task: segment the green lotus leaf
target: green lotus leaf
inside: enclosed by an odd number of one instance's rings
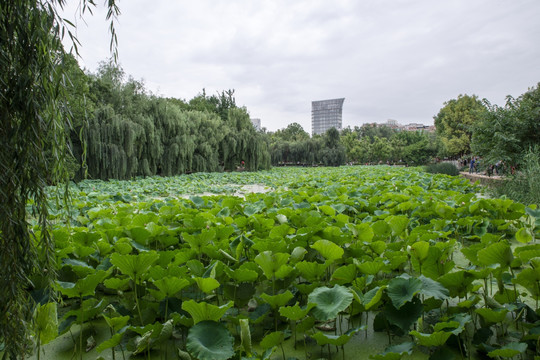
[[[203,248],[209,244],[216,238],[216,232],[213,228],[208,230],[204,229],[200,234],[194,235],[184,232],[182,234],[182,239],[189,244],[190,248],[194,250],[197,254],[201,253]]]
[[[482,316],[482,317],[486,322],[491,324],[496,323],[502,322],[506,317],[508,310],[504,308],[496,309],[482,308],[478,308],[480,309],[475,309],[475,312]]]
[[[422,262],[427,258],[429,250],[430,247],[428,242],[424,241],[418,241],[416,242],[409,247],[411,247],[410,254],[415,257],[415,258],[421,262]]]
[[[383,241],[377,241],[369,243],[368,244],[368,245],[373,251],[379,255],[380,255],[386,250],[387,246],[387,244]]]
[[[343,248],[328,240],[319,240],[310,246],[319,252],[326,260],[333,261],[342,258],[344,252]]]
[[[474,306],[479,303],[481,299],[480,296],[476,295],[473,295],[467,299],[458,303],[458,307],[462,308],[466,308],[468,309]]]
[[[226,360],[230,358],[234,355],[234,351],[233,347],[234,343],[234,339],[230,333],[224,326],[217,322],[213,321],[202,321],[190,328],[187,337],[186,347],[189,353],[195,358],[201,360]]]
[[[112,277],[114,278],[109,278],[104,280],[103,282],[106,287],[111,289],[118,290],[124,290],[128,287],[130,280],[129,278],[123,278],[123,279]]]
[[[251,331],[249,325],[249,319],[239,319],[240,331],[241,345],[245,352],[246,352],[247,356],[251,356],[252,349],[251,336]]]
[[[507,243],[503,242],[498,242],[492,244],[485,248],[478,251],[477,255],[478,257],[478,261],[483,265],[488,266],[496,264],[500,264],[502,267],[506,267],[510,265],[513,259],[512,251],[510,247]]]
[[[154,284],[159,290],[157,299],[160,300],[167,297],[171,297],[190,284],[190,281],[184,278],[173,277],[167,276],[153,282]]]
[[[413,324],[415,324],[422,315],[423,309],[423,305],[419,298],[415,298],[413,301],[405,303],[400,309],[396,309],[391,303],[388,303],[384,306],[382,314],[390,324],[394,325],[398,327],[406,333],[410,329]]]
[[[365,293],[363,297],[363,301],[364,307],[368,310],[378,304],[381,299],[383,292],[387,287],[387,285],[384,286],[380,287],[378,287],[378,286]]]
[[[333,288],[323,287],[316,288],[308,297],[308,302],[314,303],[317,305],[313,310],[313,315],[319,320],[325,321],[336,318],[339,313],[347,308],[351,303],[353,299],[353,295],[349,289],[343,286],[335,285]]]
[[[507,358],[511,358],[517,355],[525,352],[528,346],[526,343],[522,343],[512,342],[498,349],[488,352],[488,356],[492,358],[496,358],[500,357]]]
[[[75,283],[65,282],[58,281],[58,290],[64,295],[70,298],[90,296],[95,294],[95,290],[98,284],[102,282],[111,272],[99,270],[94,273],[89,275],[84,278],[80,279]]]
[[[310,336],[316,340],[319,346],[323,346],[328,344],[336,346],[340,346],[344,345],[359,331],[364,330],[365,326],[362,327],[348,330],[347,332],[341,335],[337,335],[325,334],[320,331]]]
[[[225,271],[230,278],[233,279],[238,282],[253,282],[257,279],[259,275],[256,271],[249,269],[245,268],[241,268],[234,270],[233,270],[229,268],[225,268]]]
[[[400,344],[388,347],[382,354],[370,355],[370,359],[379,360],[399,360],[406,354],[410,355],[414,346],[414,342],[405,342]]]
[[[147,246],[149,242],[149,238],[151,237],[151,233],[146,229],[143,227],[134,227],[129,230],[130,235],[131,233],[131,238],[141,245]]]
[[[83,261],[72,259],[66,258],[68,259],[63,259],[63,265],[68,266],[70,266],[77,275],[79,277],[84,277],[96,271],[95,270],[95,269]]]
[[[414,330],[409,332],[409,334],[414,336],[419,344],[423,346],[429,347],[433,346],[436,347],[445,344],[448,339],[452,334],[451,332],[439,331],[430,334],[422,333]]]
[[[116,253],[111,254],[110,259],[111,263],[118,268],[121,272],[129,277],[134,280],[140,281],[143,276],[149,269],[159,258],[159,254],[153,251],[149,252],[145,252],[135,255],[123,255]]]
[[[290,260],[290,262],[291,264],[295,264],[303,260],[304,256],[307,252],[307,251],[305,248],[301,247],[295,247],[291,253]]]
[[[209,294],[220,286],[220,284],[216,279],[208,277],[207,278],[199,277],[195,277],[194,279],[201,291],[205,292],[205,293]]]
[[[302,261],[296,264],[295,263],[295,268],[300,272],[301,276],[310,281],[318,281],[325,272],[329,264],[322,264],[315,262]]]
[[[533,238],[529,230],[525,228],[522,228],[516,232],[515,236],[517,241],[521,242],[522,243],[529,243]]]
[[[275,331],[277,332],[272,332],[268,334],[261,340],[260,345],[263,349],[270,349],[281,344],[284,340],[284,333],[280,331]]]
[[[40,345],[44,345],[55,339],[58,335],[58,327],[57,306],[56,302],[51,302],[43,305],[39,305],[35,308],[33,317],[34,321],[34,331],[39,338]]]
[[[455,209],[443,203],[439,203],[435,206],[435,210],[439,216],[440,215],[443,219],[451,219],[455,213]]]
[[[330,206],[328,205],[321,205],[320,207],[319,205],[319,210],[325,214],[326,215],[331,216],[335,216],[336,212],[336,210]]]
[[[276,218],[280,224],[283,224],[288,222],[287,217],[286,215],[282,214],[278,214],[277,213]]]
[[[372,224],[372,230],[374,234],[378,236],[385,237],[391,234],[392,230],[390,226],[384,221],[380,220],[373,223]]]
[[[372,240],[374,236],[374,231],[370,225],[369,223],[363,223],[355,226],[356,234],[357,237],[360,242],[366,242],[370,243]]]
[[[129,240],[128,238],[123,238],[126,240],[124,241],[120,241],[123,239],[119,239],[114,245],[115,250],[122,255],[126,255],[131,253],[133,249],[134,248],[130,245]]]
[[[474,280],[474,276],[463,270],[460,271],[449,273],[442,276],[437,279],[444,287],[448,289],[451,297],[458,297],[462,298],[466,297],[470,286]]]
[[[377,258],[373,261],[366,261],[360,262],[356,259],[353,260],[357,267],[360,272],[367,275],[376,275],[379,271],[383,269],[385,265],[381,259]]]
[[[308,332],[311,328],[312,329],[316,322],[315,318],[311,317],[312,316],[307,316],[298,323],[295,328],[297,332],[304,333]]]
[[[528,267],[522,270],[513,281],[513,282],[522,286],[526,288],[530,292],[534,299],[540,299],[540,289],[538,285],[540,281],[540,266],[536,266],[535,268]]]
[[[278,279],[283,279],[290,275],[294,270],[295,269],[291,266],[286,264],[287,265],[282,265],[275,273],[275,278]]]
[[[197,208],[200,208],[204,206],[205,205],[205,201],[202,197],[198,196],[194,196],[190,197],[190,199]]]
[[[430,278],[423,276],[425,275],[421,275],[417,278],[422,282],[422,287],[419,293],[423,295],[427,298],[434,298],[440,300],[446,300],[449,296],[449,290],[440,283]]]
[[[277,240],[285,238],[291,231],[293,231],[291,227],[287,224],[281,224],[277,226],[274,226],[270,231],[268,235],[269,239],[275,239]]]
[[[407,216],[401,215],[392,215],[387,217],[386,217],[384,221],[390,226],[392,233],[392,235],[397,236],[401,236],[407,227],[409,222],[409,218]]]
[[[313,303],[308,303],[306,306],[302,307],[299,306],[298,302],[293,306],[280,306],[279,311],[280,315],[285,317],[290,320],[297,321],[306,317],[309,312],[312,308],[317,305]]]
[[[105,350],[112,348],[119,345],[122,339],[124,333],[116,333],[109,339],[103,342],[95,348],[98,352],[102,352]]]
[[[433,328],[434,332],[440,331],[444,331],[454,333],[452,334],[457,335],[463,331],[464,329],[460,324],[459,322],[455,321],[445,321],[443,322],[439,322],[435,324]]]
[[[231,212],[229,208],[230,207],[223,207],[216,215],[216,217],[229,217]]]
[[[234,303],[231,301],[228,303],[218,307],[218,306],[203,302],[198,303],[193,300],[189,300],[182,303],[182,309],[188,312],[192,317],[195,324],[206,320],[215,321],[219,321],[228,309],[232,307]]]
[[[261,294],[260,297],[274,309],[286,305],[294,296],[288,289],[286,292],[276,295],[269,295],[265,293]]]
[[[355,264],[347,264],[349,265],[342,266],[334,270],[332,274],[331,280],[330,280],[332,284],[336,284],[340,285],[349,284],[353,282],[356,277],[357,273],[356,266]]]
[[[112,317],[108,317],[104,315],[105,316],[103,316],[108,326],[115,332],[119,331],[119,330],[125,326],[126,326],[130,319],[129,315],[124,316]]]
[[[393,305],[397,309],[401,308],[405,303],[411,301],[414,296],[422,290],[423,285],[422,281],[411,277],[407,278],[403,277],[398,277],[391,280],[388,284],[387,293],[391,300]]]
[[[254,259],[255,263],[257,263],[264,273],[267,279],[273,279],[276,273],[282,265],[286,264],[290,256],[289,254],[283,253],[273,253],[270,251],[265,251],[258,254]]]

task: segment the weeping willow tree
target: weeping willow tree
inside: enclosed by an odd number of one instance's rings
[[[270,155],[267,141],[265,137],[262,133],[258,133],[252,125],[247,111],[243,108],[231,108],[228,112],[227,120],[225,124],[229,128],[220,146],[221,156],[222,162],[226,170],[233,170],[244,161],[246,170],[252,171],[270,168]]]
[[[0,230],[0,341],[4,346],[4,358],[23,358],[29,349],[28,332],[34,303],[30,295],[32,285],[31,278],[37,274],[45,274],[50,284],[55,279],[54,246],[49,234],[47,185],[65,180],[67,176],[65,162],[69,154],[69,110],[66,98],[68,84],[61,61],[64,55],[61,39],[65,29],[57,9],[63,7],[64,1],[17,0],[0,2],[0,115],[0,136],[2,143],[0,154]],[[30,216],[40,224],[39,237],[33,234],[28,223]],[[114,0],[109,2],[110,16],[114,17],[117,12]],[[85,10],[93,2],[82,0],[81,9]]]
[[[113,64],[104,62],[93,79],[92,90],[97,103],[97,109],[84,132],[87,145],[87,164],[89,177],[104,179],[127,179],[137,176],[161,175],[170,176],[193,172],[209,172],[235,169],[244,161],[247,170],[265,169],[271,165],[267,142],[264,134],[256,132],[245,109],[236,107],[232,92],[223,92],[221,97],[199,95],[188,105],[178,99],[165,99],[147,95],[142,84],[132,79],[124,81],[125,74]]]

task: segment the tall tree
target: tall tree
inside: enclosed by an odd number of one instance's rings
[[[480,120],[487,110],[483,103],[478,99],[476,95],[471,96],[467,95],[459,95],[457,99],[453,99],[445,102],[444,106],[434,118],[437,136],[440,138],[443,145],[443,155],[452,157],[459,156],[470,153],[470,145],[472,133],[472,125]]]
[[[29,279],[36,274],[48,274],[49,281],[54,280],[54,248],[47,221],[48,203],[45,188],[49,184],[65,180],[67,176],[65,161],[69,153],[68,134],[70,112],[66,97],[69,84],[66,80],[64,67],[60,66],[64,54],[61,38],[65,31],[64,23],[57,10],[65,5],[65,0],[20,0],[0,2],[0,84],[0,137],[3,141],[0,153],[0,229],[0,298],[0,341],[5,345],[5,358],[16,359],[26,353],[28,328],[33,306],[29,293],[32,283]],[[35,217],[41,226],[39,236],[32,234],[27,223],[29,216]],[[109,17],[113,18],[119,13],[114,0],[108,1]],[[95,2],[89,0],[81,0],[82,11]],[[27,205],[30,199],[32,211],[28,214]]]
[[[509,96],[504,107],[486,103],[489,110],[475,126],[471,146],[474,151],[485,158],[489,162],[494,163],[501,160],[514,164],[518,164],[522,162],[525,153],[530,149],[540,145],[540,84],[530,89],[516,99]]]

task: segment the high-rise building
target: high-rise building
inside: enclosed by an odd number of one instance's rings
[[[325,133],[329,129],[333,127],[338,130],[342,130],[342,108],[345,98],[341,98],[337,99],[324,100],[316,101],[312,101],[312,135]]]

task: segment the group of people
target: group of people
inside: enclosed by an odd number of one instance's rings
[[[472,157],[469,159],[465,158],[459,160],[459,165],[462,167],[468,167],[470,174],[474,173],[478,173],[479,168],[480,164],[480,157]],[[502,175],[506,167],[506,163],[502,160],[498,160],[495,164],[489,164],[486,169],[486,174],[489,176],[494,175]],[[514,170],[512,166],[512,174]]]

